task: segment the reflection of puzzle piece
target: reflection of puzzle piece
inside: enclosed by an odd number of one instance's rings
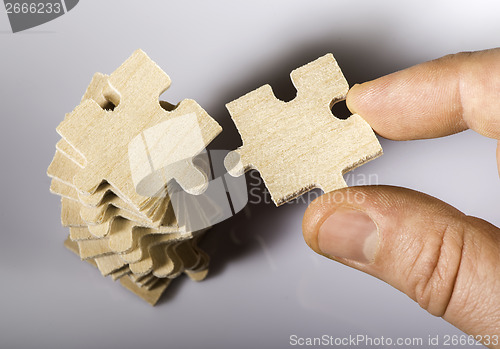
[[[371,127],[358,115],[353,115],[345,120],[336,119],[331,112],[331,106],[336,102],[345,98],[349,86],[332,54],[328,54],[291,72],[291,78],[298,92],[295,99],[286,103],[277,99],[268,84],[228,104],[227,107],[242,137],[243,145],[235,151],[228,154],[225,160],[226,167],[232,175],[238,176],[250,169],[258,169],[276,205],[280,205],[316,187],[320,188],[327,192],[346,186],[342,174],[382,154],[381,147]]]
[[[109,77],[109,84],[103,94],[116,105],[113,111],[106,111],[96,102],[90,99],[84,100],[56,129],[61,135],[74,149],[78,149],[86,160],[86,165],[74,178],[73,183],[80,192],[93,194],[104,179],[110,184],[140,210],[149,199],[136,192],[132,178],[130,164],[127,160],[129,143],[140,133],[162,122],[173,118],[192,114],[196,115],[201,132],[204,146],[200,151],[220,132],[221,128],[198,104],[191,100],[183,100],[174,111],[168,112],[163,109],[158,100],[159,95],[169,87],[171,79],[143,52],[138,50]],[[203,188],[206,183],[206,176],[192,165],[191,178],[197,177],[197,184],[196,188]],[[178,149],[168,149],[168,151],[174,152]],[[178,179],[181,184],[183,179]],[[196,177],[193,173],[199,173]]]

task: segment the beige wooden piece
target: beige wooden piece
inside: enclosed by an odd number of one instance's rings
[[[117,106],[113,111],[104,110],[98,103],[90,99],[84,100],[74,111],[67,115],[64,121],[58,126],[57,131],[73,148],[78,150],[86,160],[86,166],[74,176],[73,183],[79,192],[91,194],[95,193],[102,181],[106,180],[111,186],[130,201],[140,212],[150,199],[137,193],[132,177],[134,169],[129,162],[129,144],[142,132],[170,119],[187,115],[195,115],[203,138],[203,147],[192,154],[185,154],[184,149],[180,149],[173,144],[162,151],[174,153],[181,153],[187,158],[203,150],[221,130],[220,126],[193,100],[183,100],[174,111],[168,112],[161,107],[157,97],[170,86],[170,78],[143,52],[139,49],[109,77],[109,83],[103,94]],[[186,189],[200,190],[207,186],[207,176],[200,172],[191,162],[182,172],[183,176],[175,179]]]
[[[56,154],[47,172],[50,177],[64,182],[74,188],[73,181],[74,176],[82,169],[81,160],[77,160],[81,155],[62,138],[56,145]],[[119,191],[114,190],[110,184],[103,181],[93,195],[77,192],[77,198],[84,206],[91,207],[97,207],[103,204],[109,197],[116,196],[122,200],[122,206],[128,205],[129,210],[136,210],[126,197],[121,197]],[[166,191],[157,197],[152,197],[144,206],[144,212],[152,212],[167,196]]]
[[[79,213],[80,207],[78,203],[72,200],[63,197],[61,200],[61,222],[63,226],[68,227],[86,227],[85,222],[81,218]]]
[[[94,259],[96,263],[99,270],[103,276],[107,276],[116,271],[121,269],[126,266],[128,266],[127,263],[122,260],[119,256],[112,254],[113,255],[108,255],[100,257]]]
[[[69,238],[73,241],[87,240],[96,239],[90,232],[86,226],[84,227],[78,227],[74,226],[76,227],[70,227],[69,229],[70,231]]]
[[[92,207],[81,205],[80,213],[83,220],[92,225],[101,224],[107,215],[107,210],[112,206],[120,209],[127,218],[145,224],[153,226],[159,226],[168,205],[169,200],[167,196],[160,199],[157,205],[150,210],[151,218],[139,212],[132,206],[121,198],[117,196],[111,191],[108,191],[101,200],[99,206]],[[56,153],[46,173],[53,179],[51,186],[51,192],[71,199],[80,201],[80,198],[72,182],[74,177],[81,169],[58,150]]]
[[[332,54],[328,54],[291,72],[291,78],[297,90],[297,96],[291,102],[283,102],[275,97],[270,86],[265,85],[232,102],[228,103],[227,107],[242,137],[243,146],[228,154],[225,160],[226,169],[234,176],[239,176],[249,169],[258,169],[276,205],[280,205],[314,188],[320,188],[327,192],[346,186],[343,174],[382,154],[382,149],[371,127],[358,115],[354,115],[343,121],[333,116],[331,109],[333,104],[345,98],[349,86]]]
[[[85,159],[83,158],[81,154],[76,151],[72,146],[63,139],[60,139],[56,144],[56,150],[62,154],[80,168],[84,168],[86,163]]]
[[[153,306],[157,303],[161,296],[169,285],[172,279],[159,279],[152,288],[148,289],[144,287],[141,287],[132,281],[128,275],[120,278],[121,285],[127,289],[140,297],[146,301]]]
[[[91,240],[81,240],[77,241],[78,246],[79,250],[79,254],[82,260],[88,259],[92,258],[92,259],[103,256],[108,255],[112,255],[113,251],[109,247],[107,239],[95,239]]]
[[[127,255],[120,255],[124,260],[129,261],[129,267],[132,272],[137,275],[142,275],[150,273],[154,271],[155,261],[157,264],[161,261],[166,258],[164,249],[162,247],[174,244],[183,238],[181,234],[167,234],[165,235],[149,235],[142,239],[141,238],[140,251],[140,255],[134,254],[133,256]],[[172,254],[173,254],[173,251],[167,251]],[[132,261],[133,258],[138,260]]]
[[[142,287],[138,284],[133,281],[131,277],[127,273],[127,269],[120,269],[119,273],[118,273],[121,285],[146,301],[150,304],[154,306],[160,298],[170,283],[172,279],[158,279],[152,287]],[[79,255],[78,246],[68,238],[65,240],[64,245],[71,251],[77,255]],[[93,266],[98,267],[95,261],[89,258],[88,262]]]
[[[129,268],[127,267],[129,266],[124,266],[124,267],[113,272],[109,274],[113,281],[115,281],[126,275],[130,275],[131,273]]]
[[[78,196],[76,190],[72,187],[58,180],[53,178],[51,181],[50,192],[52,193],[60,196],[74,201],[78,201]]]
[[[208,274],[208,266],[207,268],[193,271],[189,270],[186,270],[185,272],[191,280],[199,282],[204,280]]]
[[[106,95],[105,97],[105,90],[109,88],[109,76],[101,73],[95,73],[81,101],[84,101],[88,99],[94,101],[103,109],[110,109],[115,106]],[[56,145],[56,149],[62,153],[81,168],[84,168],[86,164],[86,160],[78,150],[73,147],[62,138]],[[80,194],[82,203],[87,204],[85,203],[93,204],[93,206],[97,206],[103,196],[107,191],[103,190],[102,184],[95,193],[91,195],[86,195]],[[167,110],[172,110],[176,107],[166,102],[160,101],[160,105]],[[158,200],[158,198],[149,198],[151,202]],[[112,190],[110,185],[108,184],[106,189]]]

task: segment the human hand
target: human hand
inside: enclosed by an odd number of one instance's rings
[[[409,189],[387,186],[348,187],[323,195],[310,204],[303,218],[303,234],[308,245],[318,253],[381,279],[405,293],[430,313],[443,318],[463,331],[480,339],[489,348],[500,348],[500,229],[479,218],[468,216],[438,199]],[[354,87],[347,94],[347,105],[351,111],[360,115],[383,137],[395,140],[407,140],[440,137],[471,129],[487,137],[500,139],[500,48],[486,51],[451,55],[406,69]],[[500,144],[499,140],[496,157],[500,174]],[[355,196],[363,196],[364,200],[346,200]]]

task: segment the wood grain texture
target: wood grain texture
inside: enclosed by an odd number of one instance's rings
[[[241,135],[243,145],[226,156],[225,165],[230,174],[238,176],[251,169],[255,169],[259,171],[276,205],[280,205],[314,188],[320,188],[326,192],[347,186],[342,174],[382,154],[382,149],[371,127],[358,115],[353,115],[345,120],[338,119],[331,112],[332,104],[344,99],[348,90],[348,84],[332,54],[328,54],[291,72],[292,81],[297,90],[297,95],[292,101],[286,102],[277,99],[269,85],[265,85],[226,105]]]

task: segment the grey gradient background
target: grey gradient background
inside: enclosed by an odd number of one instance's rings
[[[195,99],[225,128],[211,148],[233,149],[241,143],[224,104],[268,82],[282,99],[293,99],[294,91],[288,76],[291,70],[329,52],[334,53],[351,85],[450,53],[500,46],[500,4],[496,1],[228,1],[110,1],[83,0],[70,13],[34,29],[12,35],[4,8],[0,9],[0,151],[1,155],[0,316],[0,348],[287,348],[290,336],[349,335],[365,334],[375,337],[423,337],[462,333],[444,321],[427,314],[410,299],[379,280],[313,254],[303,241],[300,224],[306,203],[294,203],[277,208],[269,204],[252,204],[248,210],[217,226],[202,243],[212,257],[212,269],[207,280],[198,284],[183,277],[175,281],[154,309],[62,247],[67,230],[59,224],[59,199],[49,193],[50,180],[44,174],[51,160],[58,137],[54,128],[78,103],[94,72],[110,73],[137,48],[143,48],[171,77],[174,84],[161,98],[175,103],[186,97]],[[386,155],[356,170],[354,180],[376,174],[379,183],[406,186],[435,196],[499,226],[500,187],[495,162],[495,142],[469,131],[442,139],[406,142],[381,141]],[[259,188],[250,195],[250,200],[260,197]]]

